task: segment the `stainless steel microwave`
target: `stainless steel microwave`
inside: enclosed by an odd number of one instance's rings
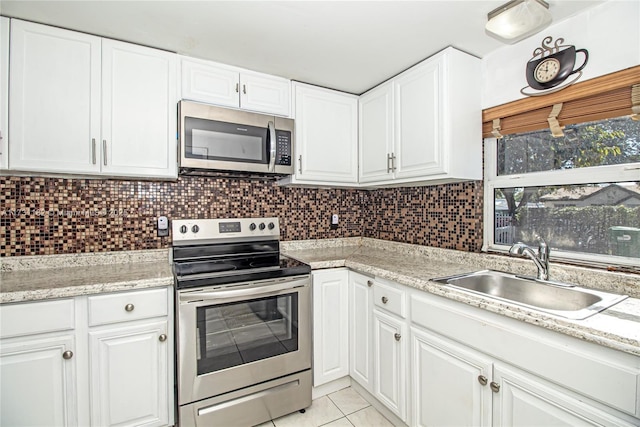
[[[179,108],[180,168],[183,173],[198,170],[253,172],[269,174],[293,174],[294,142],[294,120],[275,116],[236,110],[188,101],[179,101]]]

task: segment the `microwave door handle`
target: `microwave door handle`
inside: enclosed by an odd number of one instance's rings
[[[268,171],[275,172],[276,150],[276,137],[275,126],[273,121],[268,121],[268,128],[270,140],[270,157]]]

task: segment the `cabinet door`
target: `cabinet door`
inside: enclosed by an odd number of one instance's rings
[[[393,177],[392,171],[393,169],[392,158],[394,154],[393,141],[393,84],[387,83],[361,96],[359,100],[359,123],[360,155],[359,182],[385,181]]]
[[[610,426],[629,427],[638,425],[638,419],[621,419],[612,414],[600,410],[586,402],[581,398],[575,398],[565,389],[510,366],[499,364],[495,364],[494,369],[493,381],[500,386],[493,399],[493,412],[494,426],[522,427],[527,426]]]
[[[254,73],[240,73],[240,84],[241,88],[240,97],[240,105],[242,109],[284,116],[288,117],[290,113],[291,84],[289,80],[281,78]]]
[[[8,99],[9,69],[9,18],[4,17],[0,17],[0,170],[8,168]]]
[[[313,365],[314,387],[349,375],[349,339],[348,326],[349,322],[348,315],[348,271],[344,269],[313,272],[313,341],[314,345],[313,354]]]
[[[71,357],[66,359],[62,356],[66,351],[75,352],[73,335],[47,337],[46,335],[40,335],[36,338],[30,336],[9,340],[3,340],[0,345],[0,426],[73,426],[78,424],[76,384],[76,359],[71,352]]]
[[[394,413],[404,421],[406,421],[406,404],[405,400],[406,380],[406,340],[406,326],[404,322],[383,313],[377,309],[373,311],[374,323],[373,331],[374,335],[374,395]]]
[[[177,177],[177,143],[176,136],[177,122],[176,69],[177,59],[175,54],[121,42],[104,39],[103,43],[102,132],[102,172],[112,175],[163,177]]]
[[[350,359],[349,368],[350,376],[368,391],[373,393],[373,378],[372,374],[373,366],[373,346],[372,341],[373,337],[372,328],[373,324],[372,315],[372,287],[374,283],[372,278],[350,271],[349,274],[349,306]]]
[[[239,71],[235,69],[219,66],[207,62],[183,58],[181,62],[182,78],[182,83],[181,87],[183,99],[229,107],[239,108]]]
[[[295,89],[296,105],[295,125],[296,129],[296,179],[306,181],[356,183],[358,178],[357,165],[357,97],[335,91],[315,87],[307,85],[297,84]]]
[[[413,370],[411,378],[413,424],[417,426],[491,426],[491,405],[492,393],[488,384],[491,380],[492,368],[491,360],[481,354],[455,343],[444,340],[431,333],[411,327],[411,365]]]
[[[100,136],[100,63],[101,39],[97,37],[13,19],[11,25],[10,70],[10,126],[11,130],[9,167],[15,170],[76,173],[91,173],[100,171],[98,147]]]
[[[90,405],[92,424],[102,426],[156,426],[167,425],[169,421],[168,378],[168,369],[169,351],[173,351],[167,338],[168,327],[167,320],[135,325],[126,325],[96,330],[89,333],[90,358],[90,382],[91,390]]]
[[[395,178],[402,178],[429,175],[444,172],[442,140],[443,136],[441,112],[442,108],[442,95],[443,73],[442,60],[432,60],[424,63],[411,69],[400,76],[394,81],[395,111],[395,131],[396,165]]]

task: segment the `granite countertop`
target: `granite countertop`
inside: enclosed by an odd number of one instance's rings
[[[609,276],[609,282],[586,268],[582,273],[555,267],[559,277],[578,277],[584,281],[586,277],[595,275],[600,288],[624,289],[634,296],[584,320],[569,320],[513,304],[459,290],[428,280],[435,278],[476,271],[480,269],[494,269],[506,271],[520,270],[529,267],[517,259],[514,265],[504,265],[511,262],[508,258],[464,253],[445,250],[439,252],[433,248],[415,250],[414,245],[386,244],[376,241],[372,244],[354,245],[326,248],[306,248],[301,244],[284,247],[285,254],[308,264],[314,269],[343,267],[398,283],[512,318],[614,349],[640,356],[640,301],[636,292],[640,291],[640,277],[613,274]],[[589,287],[584,283],[573,282],[582,286]],[[610,274],[603,271],[602,275]],[[551,267],[552,274],[555,266]]]
[[[32,257],[20,257],[14,260],[4,260],[0,274],[0,303],[11,303],[77,296],[100,293],[121,291],[173,285],[173,274],[166,249],[158,251],[135,251],[135,253],[121,253],[109,255],[59,255]]]

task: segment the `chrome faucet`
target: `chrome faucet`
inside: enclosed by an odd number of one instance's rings
[[[549,264],[550,248],[543,239],[539,238],[539,244],[538,252],[536,255],[535,250],[521,242],[515,244],[509,249],[509,254],[513,256],[515,255],[524,256],[532,260],[535,264],[537,268],[537,279],[542,280],[549,280],[550,275],[549,270]]]

